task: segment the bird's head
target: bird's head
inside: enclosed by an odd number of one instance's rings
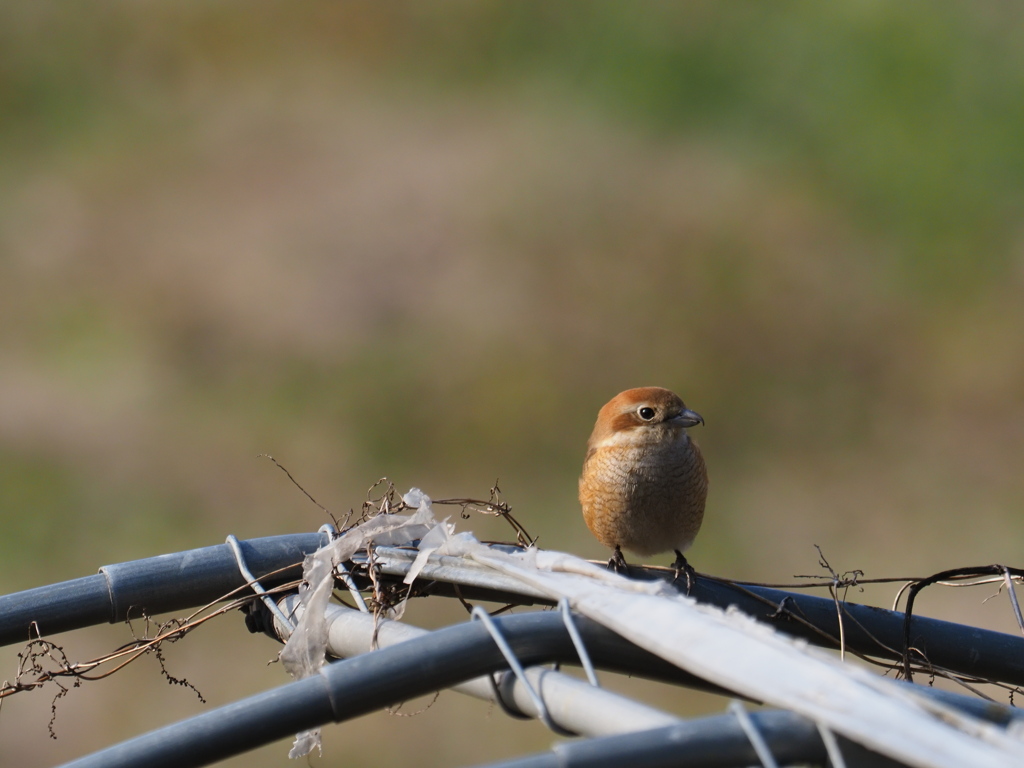
[[[641,387],[621,392],[601,408],[589,444],[590,450],[624,441],[673,439],[689,427],[704,423],[703,418],[697,413],[687,408],[682,399],[672,391],[659,387]]]

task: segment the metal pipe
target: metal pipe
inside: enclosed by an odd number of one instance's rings
[[[526,670],[526,676],[532,686],[542,697],[553,721],[560,727],[580,735],[591,736],[611,735],[649,729],[680,722],[679,718],[592,685],[571,676],[547,669],[534,667]],[[331,603],[327,609],[325,618],[328,630],[328,653],[339,658],[348,658],[372,651],[375,631],[377,648],[384,648],[429,635],[430,631],[400,622],[384,619],[376,620],[370,615]],[[451,687],[455,691],[508,708],[514,715],[536,718],[539,712],[527,690],[514,676],[505,675],[498,689],[502,701],[495,696],[495,686],[484,676]],[[302,616],[297,595],[290,595],[279,602],[280,609],[287,615]],[[287,634],[275,620],[281,640],[287,639]]]
[[[914,615],[911,624],[911,645],[925,656],[932,665],[966,676],[993,680],[1024,686],[1024,637]],[[837,639],[841,633],[835,602],[831,599],[768,588],[739,585],[741,589],[725,583],[699,578],[692,594],[699,601],[725,607],[733,605],[741,611],[786,633],[825,647],[838,648],[837,644],[831,643],[813,630],[791,619],[786,612],[779,612],[776,607],[785,600],[788,609],[818,629]],[[903,635],[904,614],[872,606],[843,602],[843,632],[846,648],[869,656],[899,661],[904,644]],[[754,593],[757,597],[748,596],[742,590]]]
[[[330,722],[339,722],[505,668],[505,660],[485,628],[477,621],[435,631],[390,647],[324,666],[316,675],[167,726],[71,762],[64,768],[119,768],[146,764],[147,768],[175,768],[205,765]],[[524,665],[534,665],[551,661],[572,662],[578,657],[559,614],[539,612],[495,618],[506,640]],[[580,629],[597,664],[609,653],[608,640],[617,648],[623,641],[607,631],[588,635],[589,624],[581,622]]]
[[[229,546],[224,544],[101,567],[99,574],[11,594],[0,596],[0,645],[26,642],[30,639],[103,623],[120,623],[130,616],[153,615],[205,605],[246,584]],[[268,586],[300,578],[302,558],[329,540],[325,534],[296,534],[255,539],[239,542],[250,570]],[[266,574],[294,565],[292,569],[271,577]]]
[[[753,746],[734,715],[720,715],[682,722],[671,726],[623,735],[556,744],[551,751],[490,764],[486,768],[643,768],[742,768],[761,763]],[[821,766],[826,764],[827,753],[816,727],[812,722],[791,712],[767,710],[748,715],[776,761],[781,765],[806,764]],[[840,738],[841,749],[848,768],[898,768],[902,764]]]
[[[102,567],[99,574],[0,597],[0,645],[25,642],[38,633],[46,636],[99,623],[124,621],[128,615],[155,614],[189,608],[211,602],[244,584],[226,544]],[[922,617],[912,619],[912,642],[936,665],[960,673],[1024,686],[1024,638]],[[759,587],[742,588],[770,602],[771,606],[729,585],[698,577],[693,594],[698,600],[724,607],[732,605],[792,635],[829,647],[828,640],[774,610],[783,600],[810,623],[833,636],[839,635],[835,604],[828,599]],[[519,597],[519,602],[550,604],[550,600],[514,581],[454,558],[433,556],[420,574],[420,584],[432,581],[459,585],[465,592],[497,601]],[[868,655],[896,660],[902,645],[902,613],[844,602],[846,647]],[[258,577],[296,562],[327,540],[323,534],[297,534],[241,542],[248,562]],[[378,548],[375,555],[384,575],[405,576],[416,552],[391,548]],[[633,567],[634,576],[661,579],[662,573]],[[297,578],[298,569],[278,578]]]
[[[227,545],[221,545],[102,567],[96,575],[0,597],[0,645],[25,642],[38,634],[46,636],[95,624],[123,622],[128,615],[155,614],[199,607],[245,585]],[[923,617],[913,618],[911,641],[935,665],[961,674],[1024,686],[1024,638]],[[731,605],[787,633],[827,647],[836,647],[825,638],[775,609],[785,600],[791,611],[835,638],[840,632],[833,600],[762,587],[736,587],[701,577],[697,578],[692,595],[700,601],[724,607]],[[508,578],[456,558],[432,556],[417,580],[422,589],[433,590],[457,585],[465,596],[488,600],[548,604],[552,601]],[[843,602],[846,648],[875,657],[897,660],[903,644],[903,614],[869,606]],[[264,579],[269,572],[297,563],[328,540],[325,534],[297,534],[244,541],[240,544],[255,576]],[[384,575],[405,576],[417,552],[383,547],[375,551],[376,561]],[[639,578],[664,578],[661,571],[632,568],[630,573]],[[300,576],[297,567],[268,581],[266,587]],[[365,555],[352,560],[366,564]]]
[[[506,661],[485,628],[476,621],[439,630],[343,661],[325,665],[318,674],[162,728],[67,764],[66,768],[118,768],[144,764],[151,768],[205,765],[333,721],[339,722],[506,668]],[[494,619],[522,664],[530,666],[552,661],[575,663],[578,655],[559,614],[551,612],[537,612]],[[630,663],[645,653],[593,622],[581,618],[577,625],[595,663],[602,667],[629,668]],[[821,738],[812,722],[808,724],[819,746]]]
[[[1024,637],[923,617],[915,616],[912,620],[911,642],[936,666],[963,675],[1024,686]],[[785,633],[823,647],[834,648],[839,646],[813,629],[793,620],[787,612],[777,610],[784,600],[789,611],[833,638],[839,638],[839,626],[835,602],[830,599],[762,587],[735,585],[698,576],[690,595],[700,602],[726,608],[732,606]],[[554,605],[554,601],[532,588],[474,563],[468,563],[458,558],[431,556],[417,578],[420,589],[429,593],[447,594],[451,585],[457,585],[465,597],[532,604]],[[874,657],[898,661],[903,647],[904,614],[876,607],[843,602],[845,649]],[[381,573],[395,577],[404,577],[417,553],[409,550],[379,547],[374,552],[374,563]],[[630,566],[630,577],[648,580],[669,580],[672,576],[661,570]],[[365,562],[360,553],[352,562]]]

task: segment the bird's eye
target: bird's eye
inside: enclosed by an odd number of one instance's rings
[[[645,421],[650,421],[655,417],[656,413],[655,409],[648,406],[644,406],[639,408],[637,412],[641,419]]]

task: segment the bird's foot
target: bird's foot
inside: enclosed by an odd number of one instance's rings
[[[685,587],[685,594],[689,596],[692,590],[696,577],[695,569],[689,563],[681,551],[675,549],[676,558],[671,567],[676,572],[672,583],[676,583],[681,575],[685,575],[686,584]]]
[[[612,556],[608,562],[608,569],[616,573],[628,575],[628,567],[621,550],[620,546],[616,545]]]

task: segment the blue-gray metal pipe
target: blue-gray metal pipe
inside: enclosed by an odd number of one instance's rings
[[[99,574],[0,597],[0,645],[24,642],[34,635],[33,622],[44,636],[97,624],[123,622],[128,615],[150,615],[193,608],[211,602],[244,584],[228,545],[219,545],[102,567]],[[934,665],[967,675],[1024,686],[1024,637],[922,617],[913,618],[911,641]],[[836,638],[840,632],[833,600],[763,587],[744,587],[756,598],[734,586],[699,577],[692,593],[697,600],[725,608],[731,605],[790,634],[819,645],[832,646],[823,636],[777,612],[775,607],[784,600],[791,611]],[[849,650],[883,658],[897,659],[902,647],[903,614],[870,606],[844,602],[845,639]],[[419,585],[431,581],[473,585],[462,592],[473,599],[515,599],[516,581],[478,568],[461,567],[457,558],[433,558],[420,575]],[[327,541],[326,533],[311,533],[263,538],[240,542],[251,571],[260,578],[277,569],[301,562],[303,556]],[[407,571],[415,553],[379,547],[383,569],[399,575]],[[641,578],[661,578],[660,571],[631,568],[631,574]],[[264,586],[300,576],[297,568],[268,582]],[[529,593],[521,599],[525,603],[552,603]]]
[[[114,768],[143,765],[149,768],[176,768],[205,765],[330,722],[339,722],[508,667],[502,655],[482,623],[472,622],[434,631],[429,635],[322,667],[321,673],[157,730],[67,764],[66,768]],[[494,619],[521,663],[531,665],[551,661],[574,663],[579,657],[558,613],[538,612]],[[592,623],[582,623],[580,629],[596,664],[614,663],[624,640]]]
[[[331,722],[339,722],[508,667],[504,658],[485,628],[477,621],[431,632],[425,636],[324,666],[316,675],[170,725],[68,764],[66,768],[115,768],[142,765],[152,768],[205,765]],[[553,661],[574,664],[579,658],[560,616],[552,612],[535,612],[494,619],[521,664],[532,665]],[[645,653],[591,620],[579,619],[578,627],[593,660],[599,667],[626,670]],[[816,727],[808,723],[820,745]]]
[[[1024,637],[915,615],[911,623],[910,645],[933,665],[966,676],[1024,685]],[[841,636],[835,602],[831,599],[763,587],[744,586],[740,588],[710,579],[698,578],[691,595],[699,601],[725,607],[733,604],[741,611],[775,627],[785,633],[824,647],[837,648],[835,644],[775,608],[784,601],[789,611],[834,638]],[[846,648],[869,656],[899,661],[904,645],[903,632],[904,614],[873,606],[843,602],[843,631]]]
[[[744,768],[761,763],[750,741],[734,715],[721,715],[687,721],[679,724],[622,735],[557,744],[551,751],[490,764],[486,768],[661,768]],[[801,764],[822,766],[826,764],[826,751],[816,726],[804,717],[785,711],[766,710],[749,715],[779,765]],[[869,751],[847,740],[840,739],[840,747],[848,768],[896,768],[903,764]]]
[[[1024,637],[915,615],[911,624],[911,645],[925,655],[931,664],[962,675],[1024,685]],[[794,614],[833,638],[840,636],[836,605],[832,599],[758,586],[738,585],[698,576],[690,595],[700,602],[726,608],[732,606],[786,633],[823,647],[836,648],[836,643],[790,616]],[[432,556],[417,578],[422,590],[453,595],[451,584],[458,584],[465,599],[480,599],[490,591],[493,599],[514,601],[517,590],[525,596],[519,602],[553,605],[555,601],[541,597],[539,591],[504,575],[454,557]],[[870,656],[898,661],[903,648],[904,613],[844,601],[844,637],[847,649]],[[383,573],[398,577],[407,573],[417,553],[413,551],[380,547],[375,552],[375,563]],[[673,575],[665,570],[630,566],[629,573],[632,578],[648,580],[671,580]],[[788,612],[777,610],[784,600]],[[360,552],[352,561],[366,560]]]
[[[106,566],[95,575],[6,595],[0,597],[0,645],[26,642],[37,634],[45,636],[98,624],[123,622],[129,615],[135,617],[184,610],[212,602],[245,584],[230,548],[225,544]],[[303,557],[328,541],[326,534],[311,533],[261,538],[239,542],[250,571],[258,578],[291,565],[301,565]],[[297,567],[263,582],[266,587],[301,577],[301,568]]]
[[[482,677],[452,686],[452,690],[499,705],[514,717],[538,717],[540,713],[529,691],[530,687],[540,696],[552,720],[561,728],[583,736],[603,736],[649,729],[679,722],[679,718],[561,672],[542,667],[532,667],[525,670],[531,686],[525,686],[514,675],[504,674],[496,687],[492,677]],[[328,653],[338,658],[350,658],[380,647],[386,647],[430,634],[428,630],[330,603],[325,614],[328,637]],[[298,596],[291,593],[280,600],[281,611],[300,620],[302,613]],[[289,634],[279,620],[274,623],[280,637],[286,638]],[[624,655],[633,650],[624,648]]]

